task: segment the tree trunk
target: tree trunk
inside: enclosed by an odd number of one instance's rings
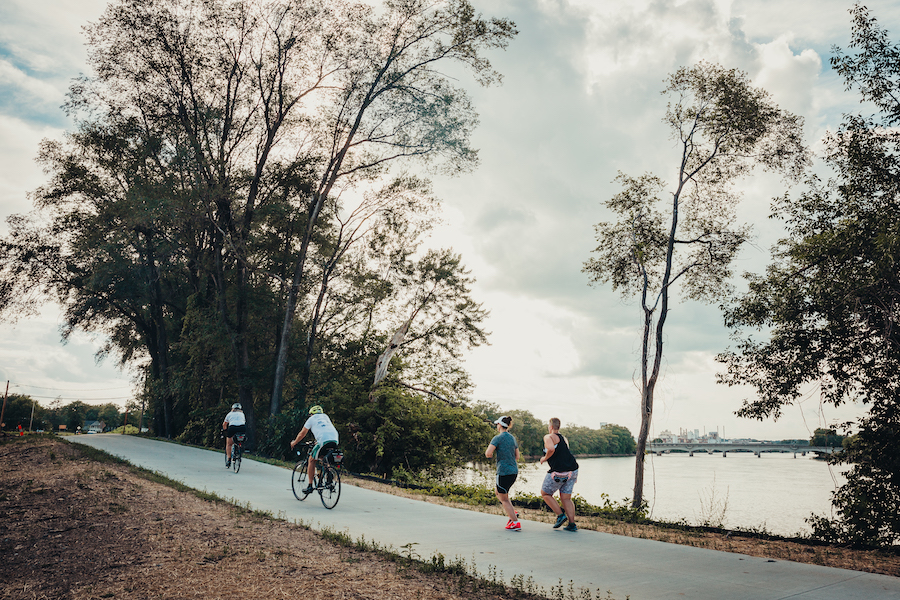
[[[642,295],[642,306],[644,310],[644,327],[642,343],[642,353],[641,426],[637,440],[634,495],[631,508],[640,508],[643,500],[643,486],[644,466],[647,442],[649,436],[652,417],[655,387],[658,380],[663,355],[663,333],[668,307],[668,293],[671,275],[675,241],[678,223],[680,194],[684,184],[683,180],[673,197],[672,222],[667,245],[666,264],[659,292],[660,310],[654,338],[655,347],[653,367],[648,378],[647,372],[652,314],[655,308],[648,308],[646,295],[648,287],[646,277]]]
[[[336,179],[336,170],[340,165],[339,161],[331,180],[325,187],[325,192],[316,195],[309,208],[309,216],[306,229],[296,261],[292,283],[289,289],[282,328],[277,351],[276,366],[270,403],[270,419],[280,413],[283,388],[286,377],[287,360],[292,329],[305,267],[305,262],[313,232],[324,201]]]
[[[156,262],[152,243],[149,232],[144,232],[147,243],[147,266],[150,277],[151,299],[151,310],[157,348],[158,376],[162,386],[163,416],[165,430],[164,434],[166,438],[171,439],[174,434],[174,423],[172,393],[169,378],[168,345],[166,324],[162,308],[163,302],[159,268]]]
[[[642,358],[641,363],[642,375],[641,398],[641,425],[637,439],[635,469],[635,480],[633,492],[632,508],[639,508],[643,501],[643,493],[644,471],[647,441],[649,434],[652,416],[653,396],[654,391],[648,381],[647,373],[650,331],[652,324],[652,317],[653,311],[644,305],[644,323],[642,341]]]

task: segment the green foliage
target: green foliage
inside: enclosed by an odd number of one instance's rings
[[[864,545],[891,546],[900,542],[900,463],[894,450],[900,429],[900,322],[896,308],[900,301],[900,141],[892,127],[900,121],[900,46],[893,44],[864,6],[853,6],[852,56],[837,49],[831,65],[844,77],[847,89],[858,88],[863,102],[870,102],[881,111],[875,116],[846,116],[840,130],[825,138],[825,159],[835,175],[826,182],[813,178],[800,198],[783,197],[774,204],[774,216],[786,222],[788,234],[773,250],[774,259],[764,275],[749,275],[749,290],[726,311],[726,322],[735,329],[736,348],[718,357],[727,367],[720,380],[730,385],[751,385],[757,398],[745,402],[738,414],[752,419],[779,418],[785,406],[794,403],[814,385],[822,402],[836,406],[852,401],[869,405],[867,416],[839,428],[854,435],[844,440],[844,451],[828,457],[833,462],[852,464],[845,483],[832,495],[836,518],[812,517],[815,535],[830,541]],[[827,443],[834,430],[817,430],[815,438]],[[765,330],[768,336],[755,340],[752,330]]]
[[[224,416],[230,411],[230,405],[223,405],[218,407],[207,409],[199,409],[192,412],[186,425],[176,439],[182,443],[215,448],[222,447],[224,443],[221,438],[223,429]]]
[[[48,429],[44,425],[44,409],[33,400],[29,395],[10,394],[6,400],[4,415],[4,430],[15,430],[20,423],[25,430],[28,430],[33,405],[35,412],[35,418],[34,429]],[[0,404],[4,401],[0,398]]]
[[[412,482],[418,485],[412,492],[444,498],[449,501],[476,506],[486,506],[498,504],[493,486],[451,483],[444,480],[432,481],[419,477]],[[628,498],[620,502],[611,501],[607,494],[602,494],[602,505],[592,505],[581,496],[575,493],[572,498],[577,514],[584,516],[599,516],[620,521],[635,523],[647,521],[648,506],[646,502],[636,509],[630,507]],[[529,492],[516,492],[512,500],[515,506],[537,510],[545,510],[545,504],[540,494]]]
[[[846,436],[838,435],[834,429],[817,428],[809,441],[809,445],[814,446],[841,447]]]
[[[379,387],[372,403],[362,396],[354,403],[333,404],[333,398],[316,398],[329,412],[339,429],[346,459],[353,470],[390,475],[399,467],[406,472],[440,474],[482,454],[491,436],[490,427],[466,408],[450,406],[446,403],[388,386]]]
[[[628,429],[619,425],[607,424],[598,429],[594,429],[582,426],[567,426],[564,420],[560,432],[567,438],[572,454],[621,454],[632,455],[635,451],[635,440]],[[472,410],[488,422],[492,422],[500,416],[507,415],[513,417],[513,426],[511,430],[519,443],[521,455],[528,457],[542,456],[544,447],[542,437],[548,433],[548,423],[538,420],[531,412],[523,410],[502,411],[497,404],[478,402],[472,405]]]
[[[267,425],[267,431],[262,437],[257,451],[262,455],[295,462],[301,458],[296,451],[290,448],[290,443],[297,435],[308,417],[308,407],[295,407],[269,418]]]
[[[606,424],[597,430],[585,427],[565,427],[560,430],[569,442],[570,448],[573,454],[630,455],[635,454],[636,444],[634,437],[627,428],[612,424]]]

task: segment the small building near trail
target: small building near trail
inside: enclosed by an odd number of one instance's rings
[[[91,421],[86,423],[84,429],[85,433],[102,433],[106,428],[106,424],[102,421]]]

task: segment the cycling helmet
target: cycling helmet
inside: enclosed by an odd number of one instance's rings
[[[314,405],[309,409],[309,413],[310,415],[317,414],[323,414],[324,412],[321,406],[319,405]]]
[[[239,403],[234,403],[231,408],[233,409],[231,410],[242,410],[242,405]]]

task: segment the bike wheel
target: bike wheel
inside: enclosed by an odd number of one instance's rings
[[[341,492],[340,473],[331,465],[325,465],[322,472],[319,491],[321,500],[324,506],[328,509],[332,509],[338,502]]]
[[[233,452],[234,456],[232,463],[235,474],[239,472],[241,464],[242,453],[242,449],[239,445],[235,448],[233,448]]]
[[[307,461],[300,461],[294,468],[292,475],[292,489],[295,496],[299,501],[305,500],[308,494],[305,491],[307,484],[307,478],[306,474],[307,466]]]

